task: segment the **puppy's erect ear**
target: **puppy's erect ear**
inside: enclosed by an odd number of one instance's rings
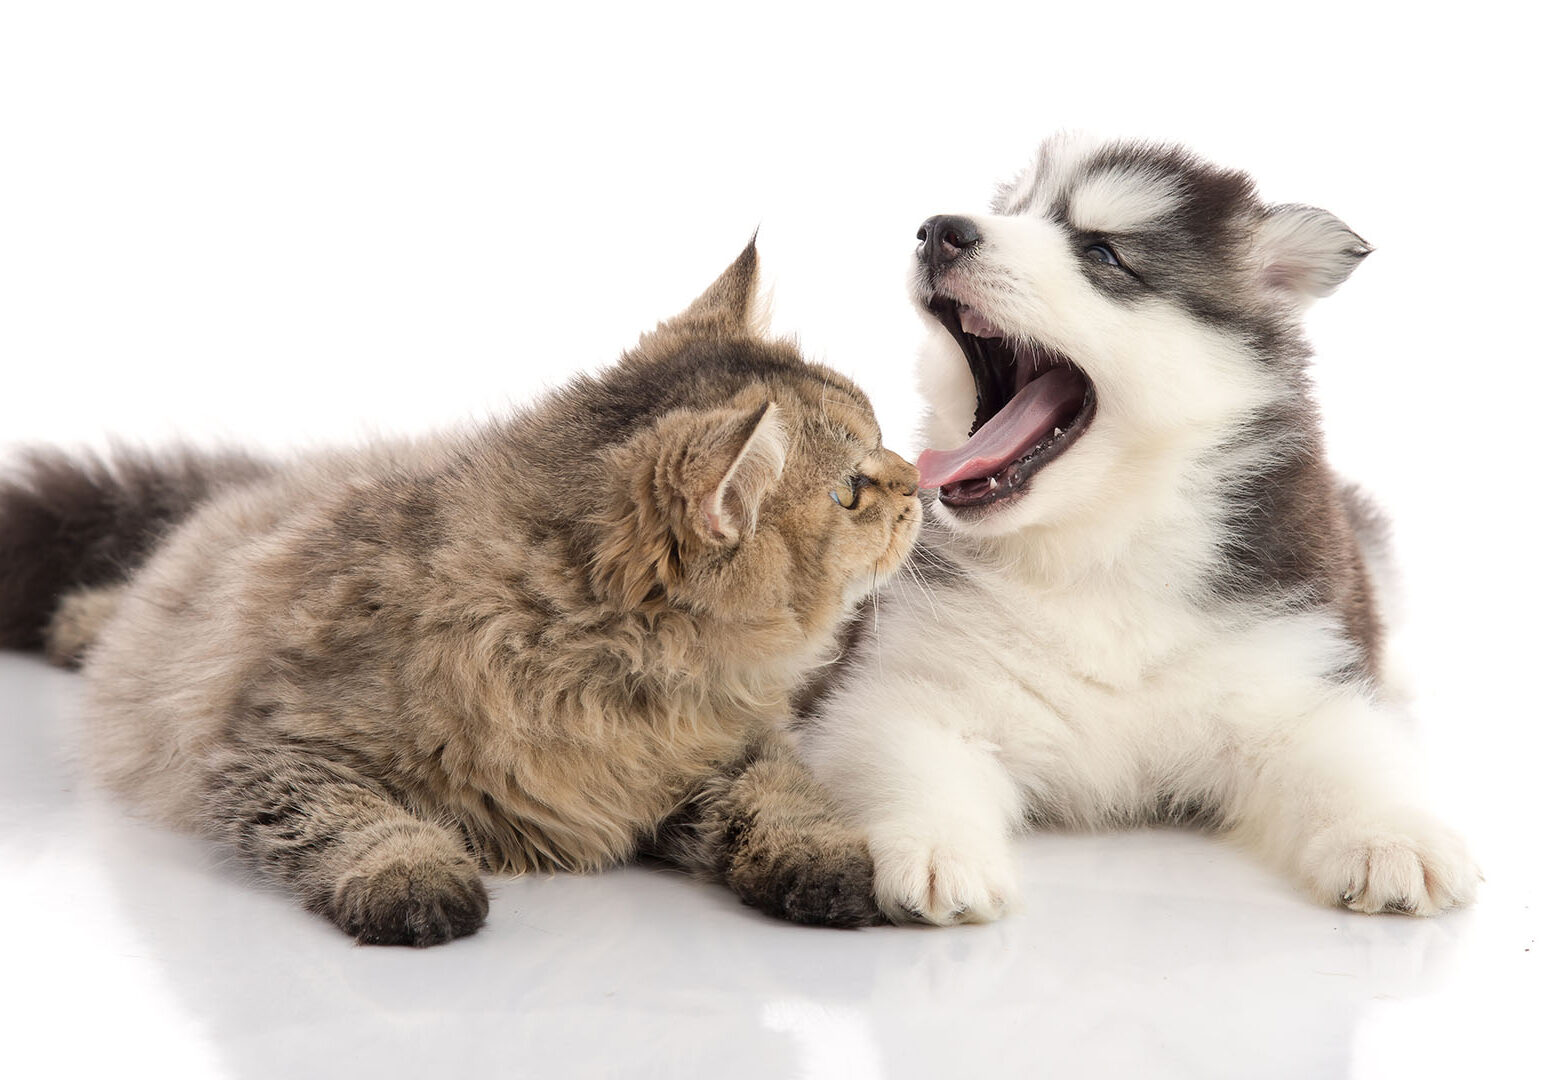
[[[758,300],[759,257],[754,236],[737,259],[695,300],[680,314],[661,324],[660,329],[704,333],[764,333],[765,318]]]
[[[625,606],[637,607],[654,594],[657,585],[668,595],[692,560],[704,551],[728,549],[754,532],[764,500],[781,478],[790,447],[778,404],[764,400],[758,404],[701,411],[676,410],[614,452],[613,460],[620,484],[613,499],[597,522],[604,530],[594,569],[599,586]]]
[[[1342,283],[1371,251],[1371,246],[1335,216],[1324,210],[1302,205],[1289,204],[1270,207],[1257,224],[1255,244],[1262,282],[1266,290],[1302,308],[1316,298],[1329,295]]]

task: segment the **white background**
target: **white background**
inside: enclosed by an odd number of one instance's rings
[[[1175,140],[1254,174],[1267,198],[1327,206],[1378,248],[1344,288],[1310,315],[1332,457],[1393,512],[1407,581],[1402,653],[1416,680],[1420,725],[1453,817],[1469,828],[1490,882],[1476,910],[1411,929],[1310,910],[1285,887],[1192,837],[1048,838],[1024,847],[1026,886],[1051,896],[1134,888],[1140,902],[1107,911],[1137,924],[1076,923],[1099,903],[1045,906],[993,930],[864,932],[879,971],[907,949],[928,950],[928,972],[898,990],[787,1002],[776,976],[649,1024],[640,1019],[715,966],[630,952],[633,935],[695,941],[691,885],[658,906],[665,928],[634,920],[660,882],[646,875],[503,887],[489,932],[436,955],[388,961],[404,986],[430,970],[464,990],[527,944],[502,911],[550,909],[554,924],[627,911],[612,961],[635,968],[631,1005],[594,1001],[521,1033],[647,1029],[657,1052],[590,1057],[620,1073],[681,1074],[668,1055],[736,1025],[767,1075],[950,1075],[949,1060],[996,1061],[1011,1076],[1041,1064],[1179,1075],[1413,1075],[1468,1067],[1496,1076],[1538,1016],[1539,786],[1537,459],[1540,389],[1537,32],[1517,5],[1122,5],[836,5],[579,8],[509,4],[48,2],[0,6],[0,455],[32,441],[101,446],[108,435],[291,447],[487,417],[579,368],[599,366],[708,283],[758,226],[776,327],[871,390],[891,444],[914,453],[913,349],[920,334],[902,287],[918,221],[935,212],[978,209],[1047,134],[1064,127]],[[10,793],[0,824],[0,913],[26,945],[8,964],[7,1044],[63,1070],[251,1073],[282,1032],[310,1031],[314,1069],[375,1039],[376,1068],[466,1061],[471,1032],[425,1003],[411,1052],[370,1021],[380,1004],[319,983],[304,1021],[233,1005],[209,1019],[208,1002],[284,999],[295,971],[346,946],[198,852],[92,805],[55,759],[75,685],[20,658],[1,656]],[[1223,932],[1182,902],[1207,875],[1220,926],[1243,893],[1274,906],[1207,975],[1238,988],[1192,1013],[1162,1000],[1170,961],[1151,956],[1131,970],[1051,949],[1063,926],[1083,925],[1095,942],[1175,934],[1204,951]],[[1269,1009],[1273,988],[1310,970],[1243,958],[1285,927],[1321,945],[1329,926],[1376,936],[1337,961],[1355,985],[1301,997],[1353,1013],[1319,1057],[1301,1057],[1324,1017]],[[780,937],[734,908],[710,907],[727,956],[826,955],[828,937]],[[521,985],[526,1010],[566,961],[552,948]],[[1017,1025],[1062,1009],[1028,1047]],[[201,929],[194,952],[172,946],[185,918]],[[961,1031],[995,1049],[959,1059]],[[979,1024],[939,1022],[969,1001]],[[793,1058],[765,1056],[778,1039],[805,1048]],[[1423,969],[1433,939],[1446,961]],[[269,947],[294,963],[259,965]],[[595,987],[573,974],[575,1001]]]

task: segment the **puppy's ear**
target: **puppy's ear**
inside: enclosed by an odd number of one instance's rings
[[[1329,295],[1342,283],[1372,250],[1371,246],[1335,216],[1324,210],[1302,205],[1289,204],[1269,207],[1256,226],[1255,247],[1262,283],[1266,291],[1305,308],[1313,299]]]
[[[597,523],[604,529],[594,568],[598,586],[627,607],[638,607],[659,587],[668,594],[682,578],[687,565],[704,552],[725,550],[753,534],[762,505],[781,477],[790,447],[778,405],[765,399],[759,404],[705,411],[677,410],[615,451],[612,459],[620,485]]]

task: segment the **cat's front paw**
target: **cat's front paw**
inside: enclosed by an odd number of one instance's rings
[[[432,946],[471,934],[483,925],[489,908],[488,894],[475,868],[468,862],[448,862],[440,860],[397,860],[346,876],[337,886],[328,915],[344,931],[354,936],[361,944]]]
[[[774,916],[801,924],[852,928],[884,922],[874,899],[872,863],[860,840],[850,844],[830,846],[815,844],[741,851],[727,875],[728,885],[744,902]]]
[[[921,921],[939,925],[991,922],[1001,917],[1016,900],[1017,890],[1010,849],[1004,841],[994,837],[946,840],[909,836],[876,834],[869,840],[875,868],[875,894],[882,911],[895,922]]]
[[[1391,912],[1427,916],[1471,902],[1481,876],[1463,841],[1450,830],[1423,813],[1411,812],[1376,821],[1332,826],[1318,833],[1305,848],[1302,865],[1310,886],[1320,901],[1365,913]]]

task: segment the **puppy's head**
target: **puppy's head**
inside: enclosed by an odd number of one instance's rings
[[[921,370],[931,412],[925,434],[931,448],[920,459],[924,486],[938,488],[937,516],[952,528],[990,536],[1115,512],[1132,515],[1181,484],[1187,467],[1223,443],[1250,415],[1302,390],[1301,310],[1314,298],[1333,291],[1371,249],[1332,214],[1305,206],[1266,206],[1246,174],[1209,165],[1179,147],[1061,136],[1045,143],[1034,166],[1000,190],[989,214],[930,216],[920,227],[913,295],[933,333]]]

